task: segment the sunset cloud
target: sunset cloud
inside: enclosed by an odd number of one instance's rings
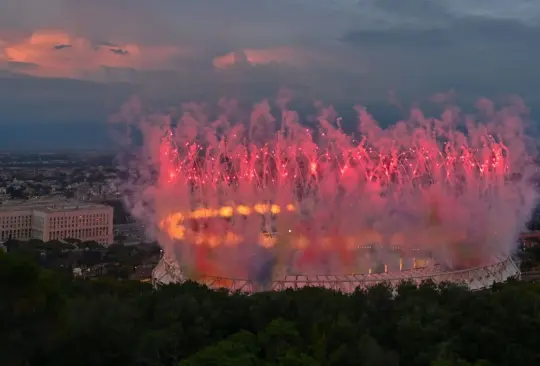
[[[539,74],[537,62],[540,52],[536,46],[540,33],[540,1],[514,0],[510,9],[507,0],[296,0],[159,0],[2,0],[0,15],[0,121],[71,121],[82,120],[104,121],[133,93],[162,107],[190,100],[213,101],[225,96],[247,102],[272,97],[282,88],[288,88],[294,96],[308,100],[319,99],[335,104],[376,103],[385,113],[390,92],[395,104],[420,103],[438,92],[454,90],[456,102],[508,94],[520,94],[533,111],[540,110]]]
[[[213,58],[213,66],[218,69],[225,69],[244,64],[248,64],[252,66],[274,64],[280,64],[298,67],[309,67],[321,60],[321,56],[309,51],[287,47],[277,47],[265,49],[244,49]]]
[[[73,36],[62,30],[39,30],[33,32],[30,36],[14,41],[1,40],[0,45],[4,67],[13,72],[42,77],[58,77],[92,79],[99,77],[99,71],[104,68],[110,68],[144,70],[156,70],[171,69],[176,61],[189,57],[192,53],[190,49],[170,46],[143,46],[133,43],[93,42],[85,38]]]
[[[308,48],[285,46],[277,46],[265,48],[247,48],[212,56],[212,51],[202,45],[181,46],[177,45],[145,45],[132,42],[119,43],[107,41],[93,41],[84,37],[72,35],[65,31],[56,29],[40,29],[24,37],[7,37],[3,39],[0,31],[0,67],[11,72],[39,77],[53,77],[83,79],[98,81],[110,81],[103,77],[103,70],[118,69],[144,71],[189,71],[189,67],[196,63],[211,66],[216,70],[226,70],[236,66],[256,66],[269,65],[302,68],[320,67],[325,65],[344,66],[336,54]]]

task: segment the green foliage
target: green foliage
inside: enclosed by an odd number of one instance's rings
[[[26,258],[13,258],[0,251],[0,352],[2,363],[17,365],[29,360],[29,356],[38,356],[46,353],[54,341],[54,334],[50,334],[49,330],[59,323],[61,308],[60,282],[50,272],[42,270]]]
[[[46,242],[35,239],[27,241],[10,240],[4,244],[9,253],[25,257],[39,263],[42,267],[63,273],[68,276],[73,276],[73,268],[79,268],[83,270],[77,274],[93,278],[105,276],[123,280],[136,277],[137,270],[142,268],[145,274],[145,270],[157,263],[161,253],[158,244],[149,244],[137,246],[127,246],[116,244],[108,246],[103,246],[94,241],[83,241],[75,239],[67,239],[63,241],[53,240]]]
[[[179,363],[180,366],[234,366],[238,365],[255,366],[260,362],[254,353],[249,351],[247,346],[240,342],[229,339],[227,339],[217,343],[217,344],[207,347],[185,360]]]
[[[94,280],[71,279],[36,265],[22,250],[14,254],[0,253],[0,352],[2,365],[77,366],[81,365],[190,366],[196,365],[313,366],[454,366],[539,365],[538,340],[540,336],[540,284],[514,281],[489,290],[473,292],[457,285],[425,283],[419,286],[404,282],[394,291],[388,286],[380,285],[348,295],[314,287],[295,291],[259,293],[252,295],[211,290],[194,282],[164,286],[155,291],[149,284],[105,278]]]

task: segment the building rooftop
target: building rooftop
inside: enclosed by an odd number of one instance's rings
[[[48,199],[34,199],[21,201],[15,200],[6,201],[2,204],[0,204],[0,212],[13,211],[38,210],[38,211],[51,212],[72,211],[97,209],[109,207],[105,205],[87,202],[82,202],[75,200],[54,198],[54,199],[46,198]]]

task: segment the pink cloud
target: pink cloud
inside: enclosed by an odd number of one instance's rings
[[[96,44],[85,38],[73,36],[63,30],[39,30],[34,32],[28,37],[14,41],[0,40],[0,64],[15,72],[23,73],[43,77],[53,77],[86,78],[103,67],[112,68],[127,68],[139,70],[170,69],[176,60],[191,56],[193,51],[190,47],[168,46],[149,46],[132,43],[117,44],[109,43]],[[31,65],[34,67],[20,67],[25,65]]]
[[[213,64],[216,69],[226,69],[243,63],[255,66],[276,63],[290,66],[303,67],[316,65],[320,65],[330,60],[330,58],[320,53],[296,47],[272,47],[274,48],[254,49],[244,49],[240,51],[232,52],[213,58]]]

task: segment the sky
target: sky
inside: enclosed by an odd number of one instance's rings
[[[527,0],[282,0],[3,0],[0,15],[0,129],[0,149],[23,144],[60,144],[70,140],[75,147],[106,143],[104,123],[133,94],[163,107],[184,100],[215,100],[226,97],[254,100],[275,95],[280,88],[289,88],[296,98],[321,99],[337,104],[384,103],[398,99],[406,104],[421,101],[437,93],[451,92],[457,101],[466,103],[483,96],[495,99],[511,94],[520,95],[533,112],[540,107],[539,80],[540,1]]]

